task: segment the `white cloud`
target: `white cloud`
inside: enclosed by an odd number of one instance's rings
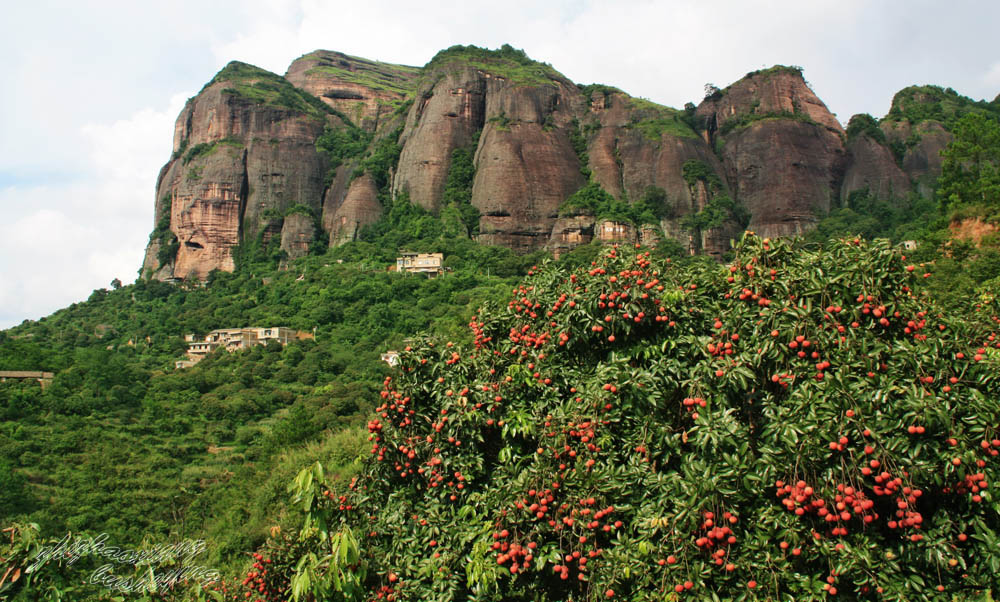
[[[1000,60],[992,65],[982,79],[983,83],[998,89],[1000,89]]]
[[[115,278],[128,282],[134,281],[152,223],[155,175],[170,153],[174,121],[188,95],[178,93],[163,110],[143,109],[126,119],[109,124],[89,124],[81,127],[82,139],[86,141],[81,162],[88,176],[56,185],[12,186],[0,190],[0,206],[5,208],[7,219],[0,224],[0,327],[10,327],[25,318],[37,318],[88,296],[93,289],[106,286]]]

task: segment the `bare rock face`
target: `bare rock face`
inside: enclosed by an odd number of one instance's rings
[[[731,182],[735,182],[736,195],[751,212],[749,228],[762,236],[769,237],[798,235],[813,227],[819,215],[828,211],[840,182],[845,152],[839,136],[827,129],[810,124],[791,120],[759,121],[728,136],[722,155]]]
[[[906,150],[902,162],[902,170],[916,185],[917,192],[926,198],[933,194],[934,181],[941,173],[941,161],[940,153],[954,138],[938,121],[924,121],[914,126],[908,121],[895,121],[889,120],[879,125],[890,142],[905,146]]]
[[[579,94],[574,85],[554,79],[551,84],[527,87],[494,77],[488,84],[487,119],[475,157],[476,174],[473,186],[472,203],[481,212],[479,241],[488,244],[496,244],[522,250],[534,250],[547,244],[561,203],[585,183],[577,157],[565,128],[558,125],[571,121],[572,102]]]
[[[409,112],[402,140],[402,150],[393,187],[394,195],[408,192],[410,201],[434,212],[439,209],[453,150],[470,145],[476,132],[482,128],[484,122],[486,83],[488,75],[468,65],[438,72],[439,79],[431,77],[417,92],[415,101]]]
[[[330,245],[332,246],[357,239],[362,227],[376,222],[382,215],[383,209],[378,199],[378,192],[375,182],[367,173],[356,178],[351,182],[343,202],[337,208],[332,217],[332,224],[330,230]]]
[[[617,198],[639,199],[649,186],[663,187],[672,207],[678,208],[682,215],[692,204],[689,187],[683,176],[683,166],[686,161],[696,160],[704,162],[720,175],[724,175],[724,170],[710,147],[677,116],[677,111],[663,107],[652,108],[630,105],[637,101],[620,92],[605,97],[602,107],[591,106],[591,113],[597,117],[599,129],[588,145],[589,164],[595,179],[604,189]],[[657,128],[656,121],[666,122]]]
[[[165,168],[157,185],[157,216],[169,216],[169,228],[180,245],[168,274],[157,258],[162,243],[150,244],[142,271],[163,278],[205,278],[212,269],[233,270],[231,248],[241,242],[278,232],[268,227],[291,206],[301,203],[319,212],[323,196],[326,161],[315,149],[315,138],[322,132],[327,114],[276,75],[242,63],[232,63],[184,107],[175,125],[174,156]]]
[[[710,197],[702,184],[691,184],[684,178],[684,164],[694,161],[704,166],[717,177],[721,184],[720,194],[729,194],[725,181],[725,170],[711,148],[680,116],[680,112],[644,101],[634,99],[618,90],[591,96],[589,118],[584,121],[584,130],[597,131],[589,137],[587,150],[592,177],[615,198],[635,202],[651,187],[663,189],[670,217],[661,223],[664,234],[678,242],[691,253],[708,252],[716,256],[729,249],[728,225],[725,234],[693,233],[680,226],[683,218],[705,209]]]
[[[435,213],[440,207],[453,151],[470,145],[480,132],[474,163],[476,168],[471,202],[481,213],[479,241],[524,250],[539,249],[548,242],[559,204],[584,183],[578,160],[565,128],[581,105],[579,91],[572,83],[553,72],[524,79],[517,71],[511,76],[508,63],[491,65],[456,59],[431,67],[411,109],[401,141],[403,146],[393,188],[394,194],[408,193],[411,201]]]
[[[911,190],[910,180],[896,163],[891,151],[886,147],[867,135],[861,134],[849,141],[847,148],[848,160],[841,190],[841,203],[846,202],[852,192],[866,190],[875,197],[886,200],[905,197]]]
[[[281,233],[281,248],[286,254],[288,260],[293,260],[308,254],[310,245],[316,236],[316,229],[312,217],[301,213],[292,213],[284,218]]]
[[[334,231],[336,222],[336,213],[345,199],[350,185],[354,180],[353,175],[357,167],[357,161],[353,161],[338,166],[330,187],[325,192],[321,218],[321,223],[325,232],[330,233]]]
[[[703,101],[694,115],[707,125],[710,140],[722,148],[721,154],[730,187],[751,214],[749,228],[764,236],[784,236],[800,234],[813,226],[820,214],[826,212],[839,191],[846,159],[844,144],[845,133],[840,125],[808,87],[799,72],[794,68],[776,67],[762,72],[755,72]]]
[[[166,182],[171,200],[171,227],[180,244],[174,264],[172,277],[204,279],[213,268],[231,272],[235,267],[229,250],[240,241],[241,203],[245,193],[244,170],[245,150],[228,146],[201,160],[192,160],[190,164],[171,171],[174,178]]]
[[[368,131],[374,132],[387,121],[413,91],[420,73],[420,68],[379,62],[331,51],[318,50],[294,60],[284,76],[291,84],[318,98],[351,119],[354,124]]]

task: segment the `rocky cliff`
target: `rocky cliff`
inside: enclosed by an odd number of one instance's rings
[[[321,49],[295,60],[283,76],[235,61],[222,70],[184,107],[175,125],[174,152],[157,179],[156,220],[142,269],[147,278],[204,278],[214,269],[233,270],[235,246],[265,247],[277,239],[287,259],[310,252],[318,238],[334,245],[357,239],[365,226],[379,220],[388,201],[413,202],[435,214],[457,204],[465,216],[479,214],[478,227],[467,230],[480,241],[527,251],[546,247],[558,254],[593,239],[641,241],[672,239],[689,252],[720,256],[743,227],[770,236],[797,234],[809,229],[822,214],[862,190],[881,198],[901,198],[915,188],[926,195],[941,166],[938,153],[948,142],[950,95],[934,87],[901,91],[884,121],[859,121],[849,135],[805,82],[799,68],[780,66],[752,73],[722,90],[713,89],[700,104],[677,111],[602,85],[577,86],[550,66],[507,46],[495,51],[471,47],[449,47],[422,68],[388,64]]]
[[[710,94],[698,107],[695,113],[698,123],[704,127],[705,137],[718,151],[725,168],[727,178],[737,197],[751,215],[749,228],[764,236],[781,236],[799,234],[810,228],[837,198],[846,163],[845,132],[837,121],[806,84],[799,69],[791,67],[776,67],[752,73],[727,88]]]
[[[867,133],[860,133],[850,138],[847,146],[848,162],[841,189],[841,204],[847,203],[852,193],[865,192],[877,198],[887,200],[903,198],[912,190],[910,178],[896,162],[891,150],[885,143],[884,137],[873,136]]]
[[[330,117],[316,99],[300,93],[278,76],[242,63],[231,63],[185,106],[177,120],[174,138],[174,153],[157,182],[157,215],[170,217],[165,230],[161,220],[147,252],[144,270],[163,278],[205,278],[212,269],[233,270],[232,248],[245,240],[252,240],[266,228],[274,217],[283,217],[283,212],[299,203],[319,211],[326,160],[316,151],[315,142]],[[174,257],[165,257],[160,251],[164,244],[177,246]]]

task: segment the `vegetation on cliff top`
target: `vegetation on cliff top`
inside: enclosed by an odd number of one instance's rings
[[[533,60],[522,50],[514,48],[508,44],[504,44],[500,49],[492,50],[471,45],[466,46],[456,45],[437,53],[423,68],[428,71],[457,64],[468,65],[508,80],[515,85],[552,85],[554,79],[563,77],[551,65]]]
[[[260,104],[294,110],[320,119],[332,113],[331,109],[318,98],[297,88],[280,76],[258,67],[237,61],[232,61],[223,68],[205,87],[218,83],[229,84],[222,93],[235,95]]]
[[[731,88],[736,85],[747,79],[756,78],[767,78],[775,75],[786,74],[796,76],[802,78],[803,68],[799,66],[774,65],[768,68],[748,72],[745,76],[738,81],[731,84],[722,90],[710,83],[705,85],[705,100],[720,98],[728,93]]]
[[[881,145],[887,145],[886,137],[883,131],[879,127],[878,120],[869,114],[865,113],[852,116],[846,129],[846,133],[849,141],[860,135],[865,135]]]
[[[625,127],[638,129],[646,139],[659,142],[664,134],[685,138],[698,138],[697,133],[693,130],[684,113],[675,109],[661,105],[642,98],[628,97],[627,104],[633,111],[631,122]]]
[[[889,122],[908,121],[915,126],[924,121],[938,121],[948,129],[952,129],[964,115],[973,112],[981,112],[1000,118],[1000,102],[976,101],[959,94],[954,89],[931,85],[924,86],[911,86],[897,92],[893,98],[891,108],[883,120]]]

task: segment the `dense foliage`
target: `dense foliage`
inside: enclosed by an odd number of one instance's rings
[[[1000,511],[991,490],[1000,453],[1000,348],[997,298],[977,298],[964,315],[946,311],[921,291],[926,269],[909,263],[886,244],[849,239],[818,249],[748,236],[730,266],[699,264],[680,269],[640,251],[610,250],[589,267],[572,271],[549,264],[514,288],[508,304],[487,306],[472,321],[473,347],[429,340],[407,347],[398,373],[385,379],[377,414],[368,422],[372,452],[358,476],[347,484],[326,478],[319,464],[299,475],[292,490],[307,516],[302,535],[314,543],[288,582],[297,599],[506,600],[665,599],[818,599],[838,593],[847,599],[974,600],[998,583]]]
[[[955,126],[960,119],[969,113],[984,113],[991,114],[995,117],[1000,115],[1000,102],[976,101],[959,94],[954,89],[931,85],[924,86],[911,86],[903,89],[894,96],[890,110],[885,117],[885,121],[907,121],[915,125],[925,121],[937,121],[949,129]]]
[[[363,154],[371,142],[372,135],[353,125],[348,119],[341,117],[341,123],[336,127],[327,124],[315,143],[316,149],[325,156],[328,162],[328,170],[325,176],[324,184],[327,188],[332,182],[336,174],[336,170],[347,160],[358,157]]]
[[[877,120],[869,114],[865,113],[852,116],[846,129],[848,140],[851,140],[862,134],[881,144],[886,144],[886,138],[884,132],[879,128]]]
[[[628,223],[638,226],[645,224],[659,225],[660,219],[668,214],[666,193],[662,188],[650,186],[642,196],[633,203],[615,198],[596,182],[590,182],[575,192],[560,205],[559,212],[560,216],[588,215],[600,220],[609,220]]]
[[[942,172],[939,182],[938,196],[946,208],[974,205],[991,211],[996,217],[1000,217],[1000,123],[997,118],[991,118],[979,112],[966,115],[957,122],[953,132],[955,139],[942,153]]]
[[[0,333],[0,370],[46,370],[56,372],[55,380],[43,391],[35,381],[1,383],[0,393],[0,517],[34,521],[47,538],[71,532],[107,533],[118,544],[186,537],[205,538],[212,544],[204,560],[222,569],[240,561],[241,554],[265,541],[269,527],[280,523],[286,504],[285,487],[300,466],[334,455],[334,466],[350,465],[361,441],[361,427],[387,368],[379,352],[403,345],[403,339],[430,328],[444,336],[461,336],[471,311],[509,286],[531,260],[504,249],[479,246],[466,239],[441,239],[441,222],[427,232],[413,232],[413,220],[403,216],[389,232],[296,261],[288,271],[277,271],[278,257],[266,249],[243,253],[237,273],[213,273],[205,286],[180,286],[144,280],[113,290],[98,290],[88,299],[40,320]],[[189,369],[174,370],[174,361],[184,357],[183,334],[250,325],[291,327],[317,336],[285,347],[273,345],[235,354],[220,352]],[[386,272],[400,247],[443,252],[448,273],[436,279]]]
[[[441,218],[448,236],[472,236],[479,233],[480,212],[471,203],[473,186],[476,170],[474,159],[479,137],[478,131],[469,146],[457,148],[453,151],[442,197],[443,208],[441,212]]]
[[[725,189],[722,181],[711,167],[702,160],[687,160],[682,167],[682,176],[692,191],[692,196],[699,197],[697,186],[702,187],[707,198],[706,204],[699,211],[686,214],[680,221],[682,227],[695,234],[699,241],[701,232],[718,227],[729,219],[744,228],[749,224],[750,214],[743,205],[734,201]]]

